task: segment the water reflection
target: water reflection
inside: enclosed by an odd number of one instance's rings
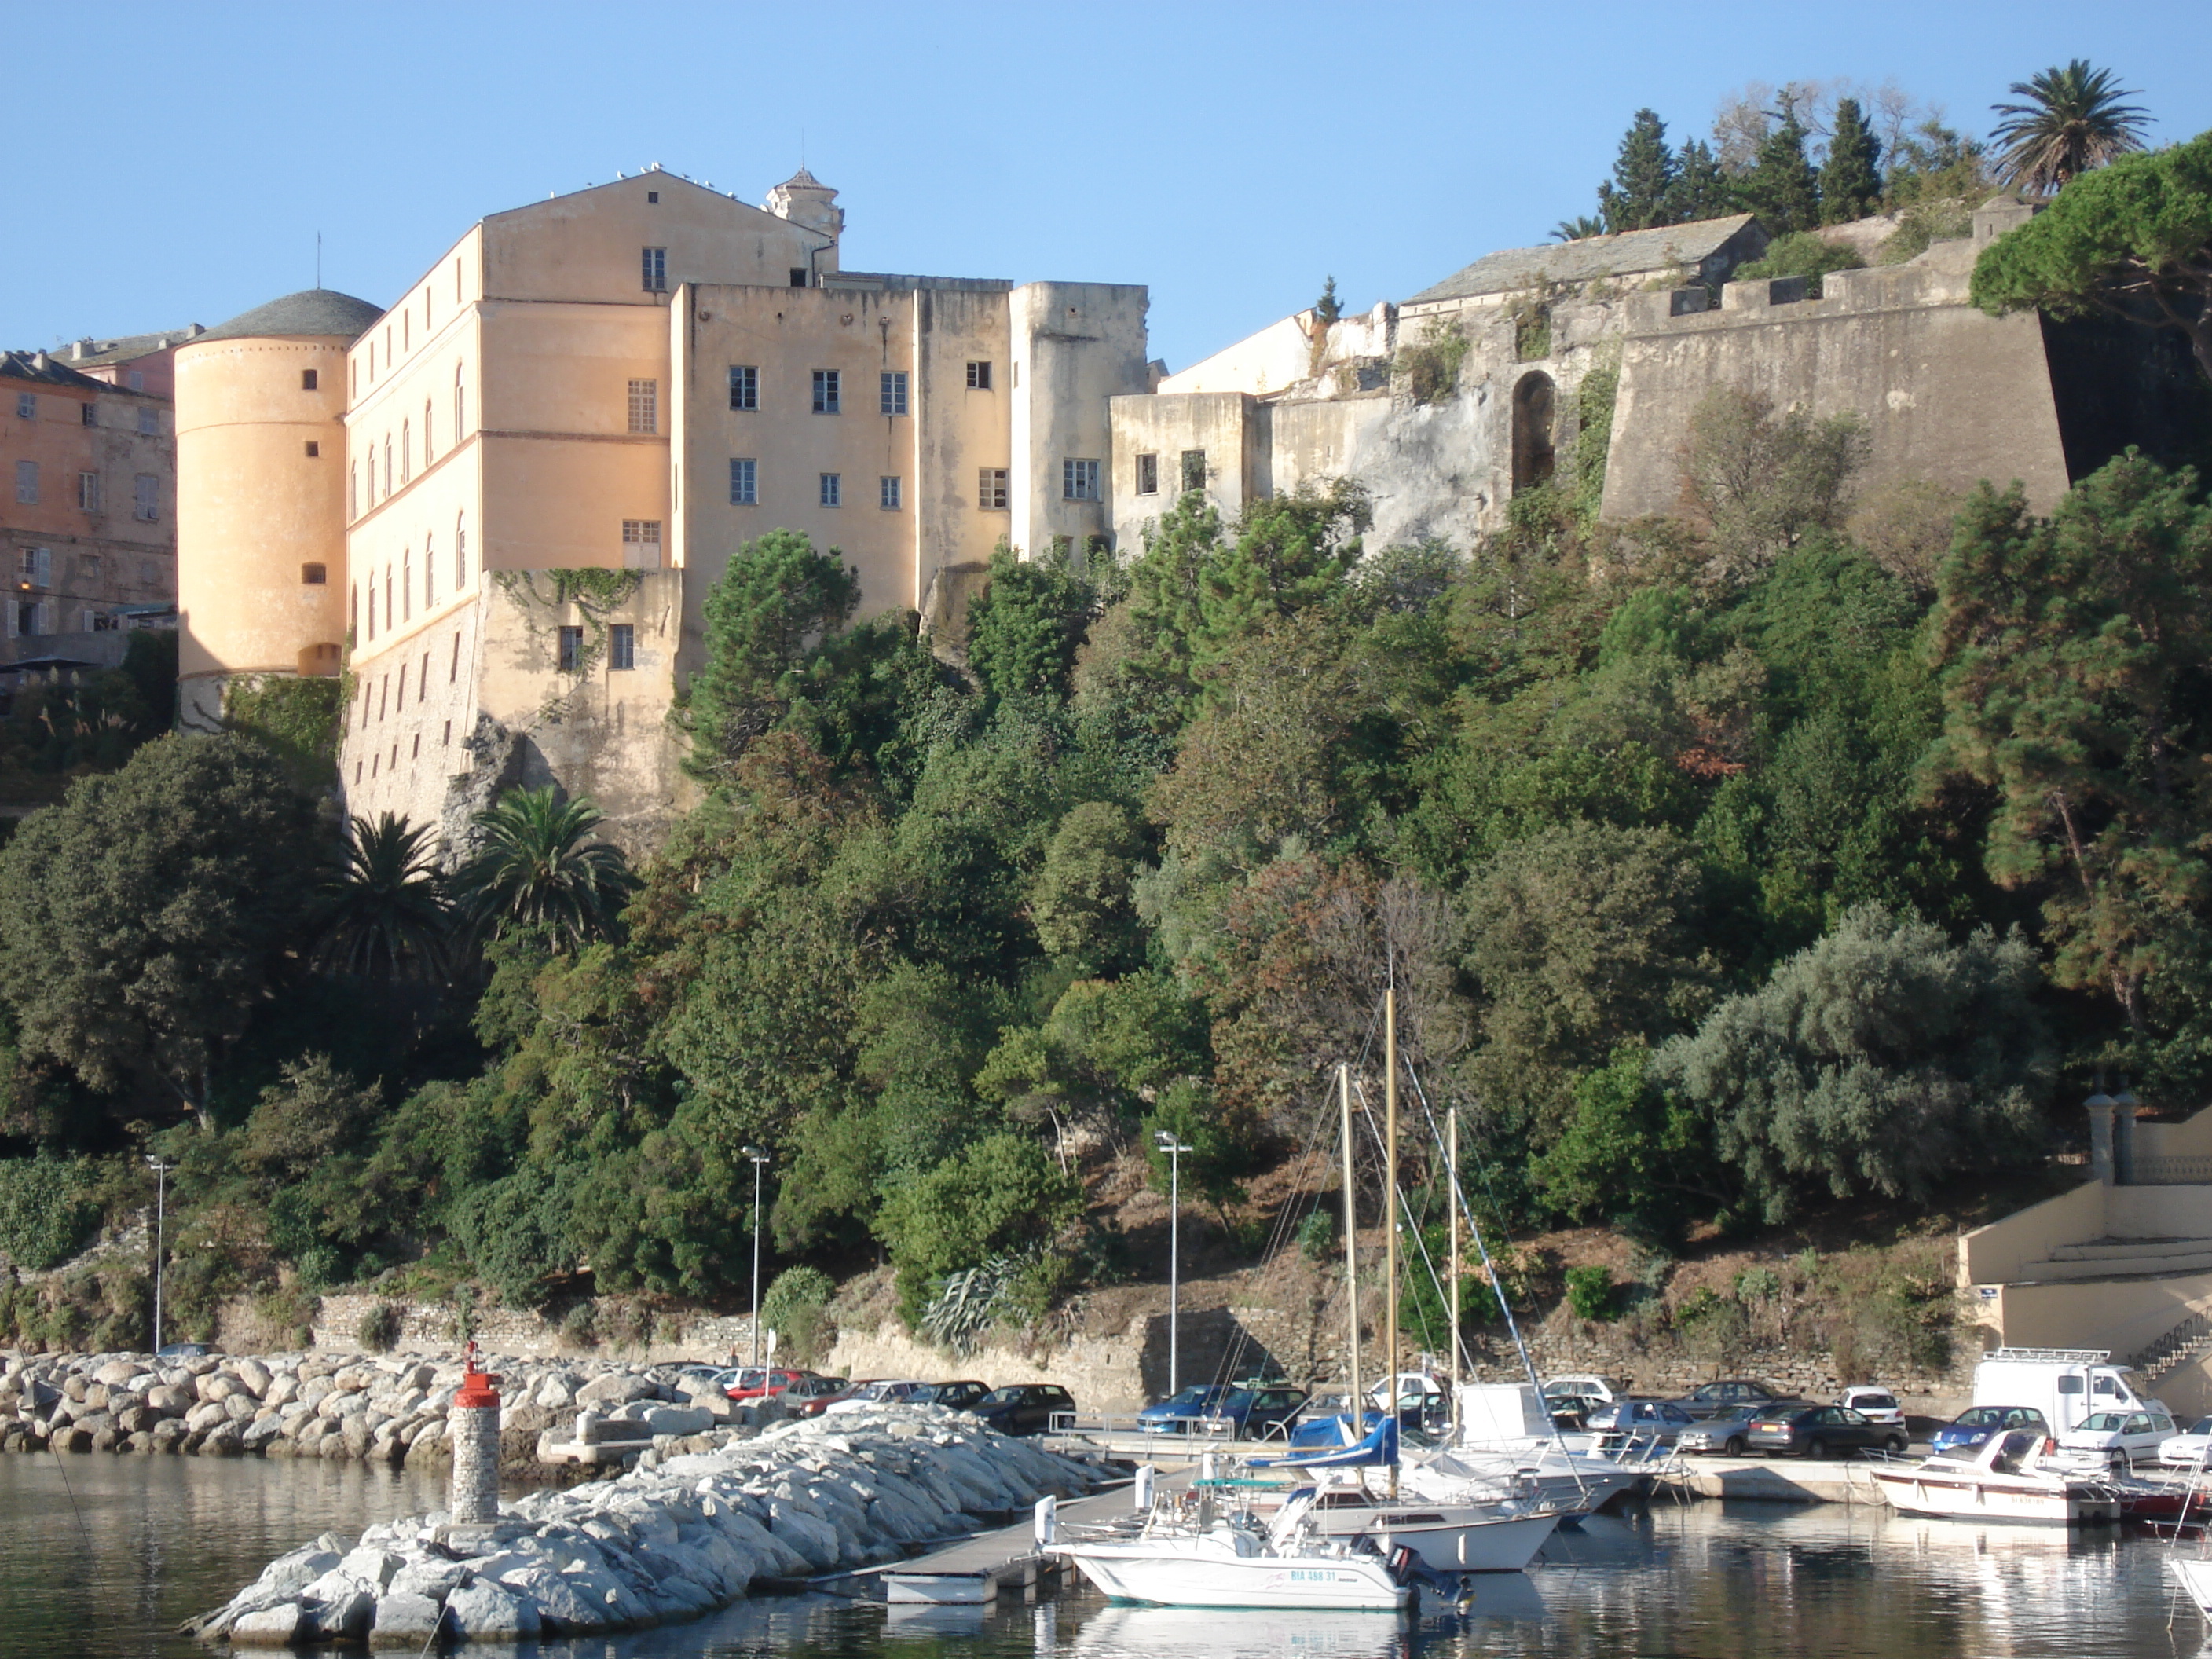
[[[1899,1517],[1875,1510],[1704,1504],[1599,1517],[1554,1540],[1531,1573],[1481,1579],[1471,1615],[1403,1620],[1386,1615],[1192,1612],[1112,1605],[1087,1592],[979,1608],[885,1607],[828,1595],[754,1600],[695,1623],[611,1638],[526,1644],[518,1659],[1259,1659],[1306,1654],[1337,1659],[1951,1659],[1954,1655],[2082,1659],[2207,1652],[2203,1624],[2185,1602],[2175,1614],[2157,1540]],[[173,1632],[178,1620],[222,1601],[270,1556],[326,1529],[350,1534],[368,1522],[428,1507],[441,1496],[436,1482],[350,1465],[110,1457],[44,1458],[0,1456],[0,1653],[175,1659],[198,1650]]]

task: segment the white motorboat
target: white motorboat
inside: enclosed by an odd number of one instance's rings
[[[2212,1559],[2170,1557],[2167,1563],[2170,1571],[2206,1620],[2212,1620]]]
[[[1516,1502],[1448,1502],[1403,1491],[1395,1498],[1371,1493],[1358,1484],[1326,1487],[1313,1495],[1310,1507],[1301,1510],[1296,1497],[1284,1506],[1283,1517],[1298,1516],[1297,1523],[1319,1540],[1347,1541],[1361,1536],[1373,1540],[1386,1555],[1401,1546],[1413,1549],[1430,1569],[1443,1572],[1518,1572],[1526,1569],[1556,1529],[1561,1511],[1524,1505]]]
[[[1868,1471],[1892,1507],[1908,1514],[1942,1517],[2067,1525],[2110,1524],[2120,1518],[2120,1497],[2110,1483],[2073,1467],[2046,1461],[2045,1443],[2039,1436],[2017,1431],[1991,1435],[1972,1459],[1933,1455],[1916,1464],[1873,1464]]]
[[[1412,1607],[1419,1592],[1414,1583],[1373,1550],[1300,1537],[1295,1504],[1286,1506],[1287,1522],[1272,1534],[1245,1516],[1189,1529],[1154,1518],[1138,1536],[1062,1540],[1047,1525],[1041,1527],[1041,1548],[1071,1563],[1099,1590],[1116,1599],[1184,1607],[1291,1609],[1398,1613]]]

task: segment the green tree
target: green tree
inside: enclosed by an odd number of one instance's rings
[[[1726,1205],[1731,1195],[1717,1170],[1709,1123],[1697,1111],[1664,1096],[1650,1080],[1651,1051],[1639,1044],[1618,1050],[1608,1064],[1584,1072],[1573,1084],[1574,1110],[1559,1139],[1534,1161],[1531,1182],[1547,1201],[1572,1220],[1601,1220],[1659,1249],[1679,1249],[1690,1220]]]
[[[1340,319],[1342,313],[1334,278],[1332,275],[1326,277],[1323,289],[1314,307],[1317,320],[1324,326],[1333,324]]]
[[[338,867],[325,881],[314,921],[319,933],[314,955],[318,966],[348,975],[388,982],[415,975],[437,979],[446,975],[452,919],[425,826],[412,826],[403,817],[386,811],[374,823],[357,815],[351,817]]]
[[[1829,272],[1863,267],[1866,262],[1856,249],[1846,243],[1833,241],[1813,231],[1797,231],[1774,240],[1759,259],[1737,266],[1733,276],[1741,279],[1802,276],[1808,279],[1807,297],[1822,298],[1822,278]]]
[[[823,642],[848,624],[859,604],[859,583],[836,549],[817,553],[804,532],[777,529],[740,546],[703,601],[705,661],[689,685],[684,715],[694,741],[693,765],[704,777],[725,781],[750,744],[784,720],[822,661]]]
[[[1945,1176],[2030,1153],[2037,1143],[2039,1109],[2055,1079],[2056,1055],[2034,1000],[2040,975],[2034,951],[2017,933],[2001,939],[1985,927],[1957,944],[1925,922],[1869,905],[1851,911],[1832,935],[1781,965],[1761,989],[1723,1002],[1695,1032],[1661,1048],[1652,1067],[1659,1084],[1708,1117],[1722,1161],[1739,1172],[1749,1199],[1769,1221],[1782,1221],[1808,1189],[1842,1197],[1868,1192],[1924,1203]]]
[[[2072,183],[2044,212],[1991,243],[1977,260],[1970,289],[1975,304],[1993,315],[2033,308],[2063,317],[2100,310],[2149,325],[2178,329],[2188,337],[2201,372],[2212,380],[2212,132],[2166,149],[2118,161]]]
[[[1067,812],[1054,830],[1030,893],[1030,914],[1040,943],[1049,955],[1066,960],[1085,974],[1102,974],[1133,964],[1141,955],[1142,938],[1135,912],[1132,884],[1138,860],[1146,849],[1142,829],[1130,811],[1116,803],[1101,800],[1080,803]]]
[[[622,906],[638,884],[620,848],[592,836],[603,817],[588,797],[562,804],[554,786],[535,790],[513,790],[473,819],[479,845],[455,873],[452,884],[458,914],[477,935],[495,939],[517,927],[545,930],[560,948],[574,951],[614,932]]]
[[[1043,694],[1065,696],[1076,656],[1094,613],[1096,589],[1070,568],[1065,556],[1049,554],[1024,562],[1002,542],[992,556],[988,587],[969,601],[966,620],[968,662],[991,700]]]
[[[1800,405],[1778,416],[1765,394],[1717,386],[1707,392],[1692,412],[1684,463],[1686,481],[1709,527],[1715,551],[1725,570],[1740,574],[1762,565],[1815,531],[1840,529],[1849,512],[1849,483],[1865,456],[1867,441],[1863,423],[1848,413],[1818,420]]]
[[[1667,141],[1665,124],[1655,111],[1644,107],[1635,113],[1631,127],[1621,141],[1610,181],[1599,185],[1598,198],[1605,232],[1614,233],[1647,228],[1670,222],[1679,177],[1676,160]]]
[[[283,953],[301,943],[318,862],[313,809],[268,751],[245,738],[228,736],[163,738],[138,750],[118,774],[79,779],[61,805],[27,817],[0,854],[0,994],[15,1013],[21,1054],[67,1070],[88,1088],[106,1092],[160,1087],[204,1115],[210,1073],[270,994]]]
[[[1684,143],[1678,155],[1676,177],[1668,214],[1668,222],[1689,222],[1723,216],[1741,210],[1733,186],[1709,144],[1695,138]]]
[[[1985,484],[1961,513],[1953,552],[1942,568],[1932,641],[1947,719],[1933,775],[1960,775],[1997,792],[1985,856],[1999,884],[2042,890],[2058,983],[2107,989],[2138,1039],[2148,1033],[2143,988],[2212,890],[2212,793],[2201,677],[2212,642],[2212,509],[2201,502],[2193,472],[2169,473],[2131,451],[2075,486],[2047,520],[2030,515],[2018,484],[2001,496]]]
[[[988,1135],[919,1175],[898,1183],[886,1194],[875,1226],[897,1264],[901,1310],[913,1323],[940,1277],[979,1265],[999,1250],[1044,1248],[1081,1211],[1081,1187],[1055,1165],[1033,1138],[1003,1132]]]
[[[2142,108],[2119,101],[2136,94],[2118,88],[2116,75],[2078,58],[2010,85],[2008,91],[2027,101],[1991,106],[2002,118],[1991,135],[2000,149],[1995,165],[2000,182],[2008,187],[2047,194],[2130,152],[2142,149],[2148,117]]]
[[[1549,234],[1548,240],[1564,242],[1589,239],[1608,234],[1602,217],[1585,215],[1558,222]]]
[[[1863,111],[1856,98],[1839,98],[1819,181],[1823,222],[1832,224],[1849,222],[1878,212],[1882,197],[1880,142],[1867,126]]]
[[[1778,117],[1759,144],[1753,166],[1735,183],[1740,200],[1776,236],[1816,228],[1821,222],[1819,179],[1807,155],[1808,132],[1797,112],[1797,99],[1785,88]]]

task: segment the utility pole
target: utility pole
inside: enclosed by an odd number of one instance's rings
[[[1194,1150],[1167,1130],[1156,1131],[1156,1144],[1170,1156],[1171,1170],[1170,1300],[1170,1346],[1168,1394],[1170,1398],[1179,1393],[1179,1157]]]
[[[157,1156],[149,1155],[146,1160],[157,1176],[157,1226],[155,1255],[156,1279],[153,1324],[153,1350],[157,1355],[162,1346],[165,1253],[165,1176],[174,1166],[165,1163]]]
[[[1360,1383],[1360,1336],[1353,1132],[1349,1065],[1339,1064],[1341,1125],[1343,1177],[1343,1205],[1349,1332],[1348,1352],[1348,1425],[1354,1443],[1364,1437],[1364,1401]]]
[[[1447,1196],[1450,1219],[1449,1275],[1447,1283],[1450,1348],[1448,1364],[1448,1384],[1452,1444],[1457,1444],[1462,1427],[1459,1388],[1461,1371],[1461,1303],[1462,1261],[1461,1219],[1457,1204],[1458,1140],[1458,1107],[1453,1104],[1447,1111]]]
[[[748,1145],[740,1150],[752,1162],[755,1171],[755,1194],[753,1209],[752,1310],[751,1320],[752,1365],[757,1369],[762,1364],[761,1290],[762,1189],[763,1167],[771,1156],[764,1148]]]

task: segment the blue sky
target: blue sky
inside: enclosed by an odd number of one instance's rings
[[[1153,350],[1176,368],[1311,301],[1331,273],[1349,307],[1407,295],[1491,249],[1540,241],[1560,217],[1586,212],[1634,109],[1656,107],[1678,138],[1706,130],[1719,101],[1749,82],[1890,80],[1978,134],[2008,82],[2076,55],[2117,70],[2171,142],[2212,127],[2212,30],[2203,0],[2145,0],[2128,6],[1760,3],[1395,6],[1276,4],[726,4],[146,5],[11,6],[7,35],[17,94],[4,173],[11,257],[0,261],[0,344],[17,348],[224,318],[313,282],[319,229],[325,283],[384,304],[477,217],[657,162],[756,201],[805,156],[849,211],[844,263],[857,269],[1150,283]]]

